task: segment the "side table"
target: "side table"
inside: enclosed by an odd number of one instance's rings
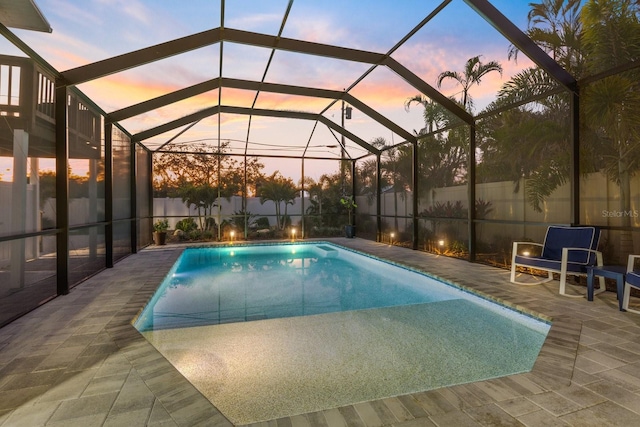
[[[617,297],[620,311],[627,311],[622,308],[623,302],[623,294],[626,270],[626,266],[608,265],[600,266],[587,267],[587,297],[588,301],[593,301],[594,289],[593,284],[595,275],[616,280],[617,289]]]

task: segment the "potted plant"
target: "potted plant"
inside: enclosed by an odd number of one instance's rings
[[[357,207],[357,205],[354,200],[353,196],[343,196],[340,200],[340,202],[344,208],[348,210],[348,223],[345,227],[345,233],[347,238],[353,238],[355,235],[355,226],[352,221],[352,210]]]
[[[166,237],[167,231],[169,227],[167,219],[163,219],[155,222],[154,225],[154,230],[153,237],[155,245],[166,245]]]

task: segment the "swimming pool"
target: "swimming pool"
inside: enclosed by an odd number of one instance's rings
[[[483,304],[480,299],[433,278],[327,243],[309,244],[256,245],[208,248],[189,248],[184,251],[136,322],[138,330],[145,331],[320,314],[325,313],[427,303],[464,298],[469,298]],[[512,315],[512,311],[485,302],[487,309],[499,310],[505,315]]]
[[[439,280],[329,243],[258,245],[185,250],[135,324],[147,339],[235,424],[245,424],[371,400],[529,371],[533,365],[549,328],[549,324],[494,303]]]

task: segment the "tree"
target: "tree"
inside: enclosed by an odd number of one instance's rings
[[[514,181],[514,192],[519,192],[521,179],[527,180],[525,197],[535,211],[541,212],[544,201],[556,188],[567,181],[570,171],[570,147],[569,118],[566,110],[567,106],[554,106],[555,102],[549,102],[541,109],[539,103],[530,103],[495,114],[483,120],[478,126],[478,146],[481,151],[481,162],[477,168],[477,182]]]
[[[263,180],[258,188],[257,194],[260,199],[260,203],[263,204],[267,201],[273,201],[275,205],[277,226],[280,231],[284,229],[287,216],[287,208],[289,204],[293,205],[298,194],[299,189],[295,185],[291,178],[285,178],[279,171],[275,171],[272,175]],[[281,203],[285,204],[283,216],[281,213]]]
[[[210,146],[202,143],[194,143],[177,147],[171,147],[165,151],[154,156],[153,176],[154,192],[155,196],[180,197],[187,206],[196,206],[200,228],[204,230],[211,222],[206,219],[213,216],[213,207],[217,206],[216,200],[220,197],[229,198],[234,195],[244,195],[247,188],[251,191],[255,192],[256,183],[262,176],[261,170],[263,166],[255,157],[246,158],[246,162],[240,162],[226,153],[229,142],[221,144],[220,149],[211,150]],[[245,166],[247,170],[246,187],[244,170]]]
[[[397,216],[398,210],[398,194],[399,192],[404,199],[405,195],[405,189],[408,183],[402,179],[402,175],[399,170],[400,151],[399,151],[398,147],[392,147],[383,150],[381,157],[381,171],[387,182],[391,187],[393,191],[394,211],[394,226],[397,231],[398,229],[398,220]],[[371,141],[371,145],[381,149],[387,146],[387,141],[382,137],[378,137]],[[411,179],[409,176],[409,183]]]
[[[228,197],[244,193],[244,167],[247,167],[247,187],[255,189],[256,182],[262,178],[261,170],[264,166],[254,157],[246,158],[246,162],[240,162],[227,153],[229,143],[225,142],[212,151],[209,145],[201,143],[194,143],[177,147],[171,146],[166,150],[153,156],[153,169],[154,173],[153,182],[156,195],[162,194],[167,195],[174,194],[177,188],[185,183],[190,183],[196,186],[209,185],[219,191],[221,197]]]
[[[584,56],[581,47],[581,37],[582,33],[580,17],[580,8],[581,0],[544,0],[539,3],[530,3],[531,9],[528,14],[528,24],[527,35],[561,65],[579,78],[582,74]],[[509,58],[517,59],[518,49],[512,45],[509,50]]]
[[[378,162],[376,157],[369,156],[368,159],[357,162],[357,171],[356,175],[357,183],[356,187],[359,195],[366,196],[368,205],[371,206],[377,198],[377,182],[379,178],[381,181],[381,187],[384,187],[388,185],[384,176],[378,177]]]
[[[420,94],[419,94],[407,99],[404,105],[406,111],[409,111],[411,104],[416,103],[420,105],[424,108],[423,117],[426,126],[417,133],[422,134],[430,134],[437,130],[445,127],[453,120],[454,115],[451,113],[440,104]]]
[[[320,225],[330,227],[338,227],[345,222],[340,217],[346,213],[345,208],[339,203],[342,196],[342,177],[340,171],[332,174],[323,174],[316,183],[311,177],[305,177],[305,187],[309,192],[311,205],[305,210],[308,215],[320,216]]]
[[[569,72],[577,78],[593,76],[592,82],[582,86],[580,94],[581,150],[580,168],[583,174],[601,170],[620,187],[620,212],[629,213],[631,208],[630,179],[640,168],[640,72],[635,68],[600,78],[598,73],[606,73],[616,66],[623,67],[638,61],[640,57],[640,3],[629,0],[588,0],[580,10],[580,0],[545,0],[540,3],[532,3],[527,34]],[[500,120],[518,120],[521,124],[511,129],[512,137],[499,136],[500,131],[495,128],[489,137],[483,140],[483,160],[518,165],[513,177],[529,179],[528,199],[534,208],[540,210],[540,203],[560,185],[569,179],[571,143],[569,139],[569,96],[565,93],[553,93],[556,83],[544,72],[536,67],[524,70],[505,84],[492,108],[514,102],[532,99],[531,104],[498,115]],[[630,232],[625,230],[622,234],[621,252],[622,256],[632,251]],[[631,224],[631,216],[623,214],[621,225],[629,231]],[[493,152],[486,149],[496,143]],[[539,97],[548,92],[548,97]]]
[[[434,188],[450,186],[461,183],[467,160],[465,148],[468,144],[468,135],[454,128],[447,132],[438,130],[453,127],[457,124],[464,126],[457,117],[441,105],[421,95],[417,95],[405,101],[405,109],[409,110],[411,103],[418,103],[424,107],[425,127],[415,134],[418,136],[418,145],[417,156],[419,174],[418,179],[418,192],[417,197],[422,198],[427,197],[430,191]],[[410,146],[400,147],[400,156],[403,162],[411,162]],[[407,165],[400,169],[410,171],[411,166]]]
[[[445,71],[440,74],[437,79],[437,86],[441,89],[442,82],[446,79],[452,79],[462,86],[462,96],[461,103],[464,109],[471,111],[473,106],[472,98],[469,93],[470,88],[474,85],[479,85],[482,78],[490,72],[497,71],[502,75],[502,67],[497,61],[491,61],[485,64],[480,61],[480,56],[476,56],[467,60],[465,64],[464,70],[460,73],[456,71]]]
[[[213,217],[213,208],[216,204],[218,197],[217,189],[206,183],[198,185],[195,185],[190,182],[186,182],[177,188],[176,193],[188,207],[195,206],[198,214],[198,222],[201,230],[208,229],[211,224],[207,219]]]
[[[469,142],[469,128],[449,111],[439,104],[421,95],[417,95],[405,100],[405,109],[409,109],[412,103],[417,103],[423,106],[424,112],[425,127],[417,133],[419,140],[417,154],[419,177],[418,187],[419,193],[415,197],[424,198],[434,188],[464,183],[468,156],[467,149]],[[460,105],[469,112],[474,108],[470,91],[472,85],[479,85],[486,74],[496,71],[502,75],[502,66],[496,61],[482,63],[479,55],[468,59],[462,72],[452,71],[446,71],[440,74],[437,79],[437,87],[441,87],[444,80],[452,79],[462,86]],[[405,147],[400,151],[406,162],[411,160],[410,147]],[[447,131],[437,131],[452,128]]]
[[[544,201],[554,190],[569,179],[571,151],[569,111],[570,107],[568,94],[557,92],[558,84],[540,67],[530,67],[513,76],[499,91],[497,100],[487,107],[489,111],[516,103],[524,104],[488,118],[480,126],[478,146],[481,150],[482,163],[478,167],[478,180],[483,181],[507,177],[515,183],[514,191],[518,191],[521,178],[527,179],[527,192],[525,196],[535,211],[541,212]],[[528,15],[527,35],[569,72],[577,76],[583,69],[584,57],[581,47],[581,24],[579,18],[580,0],[544,0],[539,3],[530,3],[531,9]],[[508,58],[517,59],[518,50],[511,45]]]
[[[633,244],[630,231],[631,223],[631,178],[640,168],[640,71],[636,68],[629,71],[613,75],[596,81],[585,88],[583,96],[583,106],[584,120],[592,137],[593,151],[598,156],[598,162],[609,179],[619,185],[620,192],[620,206],[622,226],[628,229],[621,234],[621,254],[625,256],[633,251]],[[602,72],[613,67],[639,61],[640,57],[640,3],[628,0],[590,0],[583,8],[581,17],[584,29],[584,47],[588,57],[587,68],[592,75]]]

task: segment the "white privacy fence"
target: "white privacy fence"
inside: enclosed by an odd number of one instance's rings
[[[520,182],[519,191],[514,193],[515,184],[511,182],[480,183],[476,187],[476,198],[491,203],[491,211],[485,219],[520,222],[569,223],[570,190],[568,184],[559,187],[541,204],[542,212],[535,212],[526,199],[526,182]],[[640,227],[640,177],[633,177],[631,188],[631,207],[621,209],[618,186],[599,173],[581,177],[581,210],[584,223],[603,226],[622,226],[626,218],[633,227]],[[40,230],[42,220],[53,224],[55,216],[55,199],[48,199],[42,206],[38,206],[36,185],[27,185],[25,232]],[[104,199],[77,198],[69,200],[70,225],[96,222],[104,217]],[[154,198],[153,214],[155,218],[168,217],[171,229],[182,218],[197,216],[197,209],[189,208],[178,198]],[[525,236],[535,240],[543,237],[544,227],[532,227],[525,224],[514,224],[503,223],[496,225],[479,225],[479,231],[485,239],[496,233],[516,239]],[[383,216],[412,217],[412,192],[399,193],[387,192],[381,195],[381,212]],[[426,199],[421,200],[419,212],[438,203],[459,202],[467,209],[467,185],[433,189]],[[13,214],[11,200],[11,182],[0,182],[0,234],[8,235],[18,230],[12,229]],[[214,208],[212,215],[217,223],[232,218],[233,214],[242,210],[242,197],[236,196],[220,200],[220,209]],[[258,198],[248,198],[246,210],[257,217],[266,217],[272,226],[276,223],[274,202],[270,201],[261,204]],[[26,259],[35,258],[40,251],[45,253],[56,250],[51,243],[45,243],[47,247],[43,247],[42,239],[37,237],[27,239],[25,250]],[[376,202],[369,204],[366,196],[358,196],[356,200],[358,204],[357,213],[376,216]],[[301,220],[303,200],[297,197],[294,204],[287,206],[287,214],[295,225]],[[7,264],[12,248],[10,242],[0,243],[0,263]],[[71,235],[71,247],[81,247],[88,242],[89,235]],[[114,204],[121,213],[128,209],[128,200],[114,199]],[[398,228],[404,229],[411,224],[411,218],[398,218]],[[395,225],[393,218],[386,218],[386,223]],[[305,197],[304,209],[312,205]],[[640,242],[634,242],[634,247],[640,250]],[[429,220],[423,225],[428,226]],[[50,242],[54,239],[45,239]]]
[[[177,222],[186,217],[198,217],[197,209],[193,205],[189,208],[180,198],[170,198],[154,198],[153,203],[153,214],[154,218],[167,218],[169,222],[169,228],[174,229]],[[219,200],[220,209],[214,205],[211,216],[219,224],[233,217],[234,213],[242,210],[242,196],[233,196],[228,200],[224,198]],[[271,201],[267,201],[263,204],[260,203],[260,199],[256,197],[249,197],[247,201],[246,211],[257,217],[267,217],[271,226],[276,226],[275,207],[275,203]],[[294,204],[287,205],[287,216],[290,217],[293,224],[297,223],[301,220],[302,214],[302,198],[296,198]],[[305,211],[312,203],[305,196],[304,207]],[[284,215],[284,203],[281,203],[281,215]]]

